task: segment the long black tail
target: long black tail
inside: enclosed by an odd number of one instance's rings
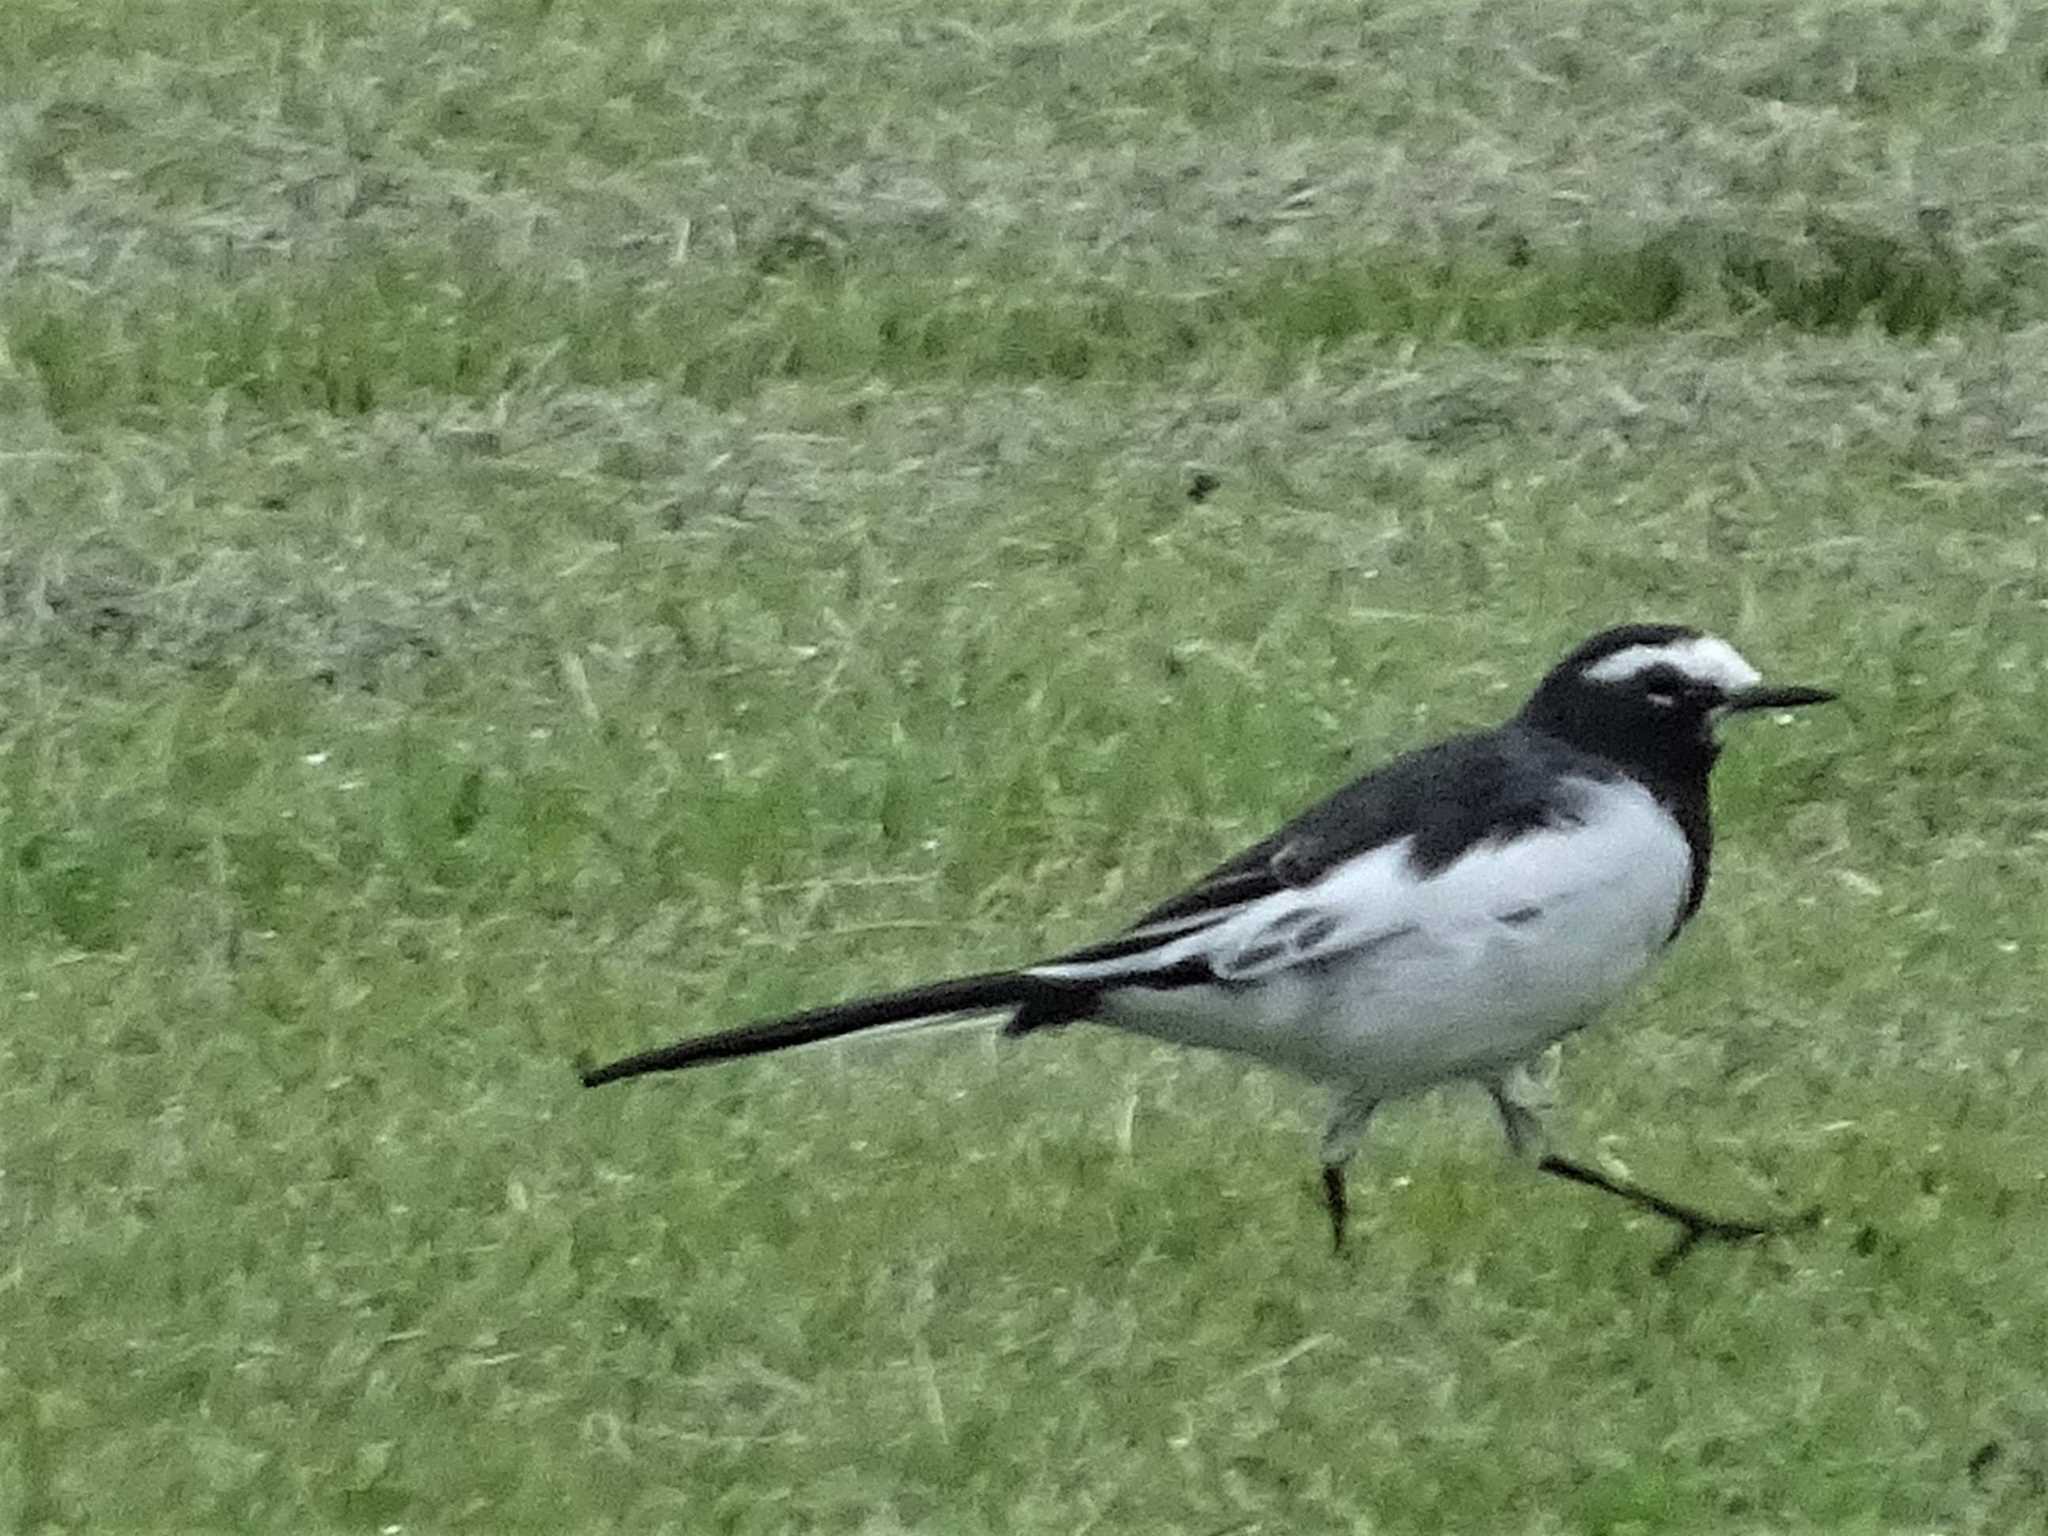
[[[586,1088],[649,1073],[676,1070],[814,1043],[884,1026],[924,1021],[937,1022],[956,1015],[1012,1009],[1031,1013],[1034,1025],[1064,1022],[1083,1016],[1091,989],[1009,971],[954,979],[811,1010],[696,1037],[603,1064],[581,1068],[581,1081]]]

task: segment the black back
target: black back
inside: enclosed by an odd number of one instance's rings
[[[1419,875],[1440,871],[1477,845],[1579,820],[1569,778],[1610,779],[1619,776],[1614,765],[1512,721],[1493,730],[1454,737],[1411,752],[1358,779],[1301,814],[1271,836],[1223,864],[1195,886],[1146,913],[1133,927],[1142,928],[1317,880],[1339,862],[1407,836],[1414,839],[1410,860]]]

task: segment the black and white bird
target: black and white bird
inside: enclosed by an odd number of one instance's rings
[[[1347,1209],[1344,1173],[1377,1104],[1446,1082],[1471,1081],[1489,1092],[1511,1147],[1545,1172],[1611,1193],[1678,1225],[1667,1266],[1702,1240],[1739,1240],[1782,1229],[1780,1224],[1724,1220],[1547,1151],[1529,1064],[1585,1024],[1648,969],[1701,905],[1712,851],[1709,787],[1721,723],[1735,714],[1816,704],[1835,695],[1817,686],[1772,686],[1726,641],[1677,624],[1631,624],[1599,633],[1565,656],[1505,724],[1413,751],[1351,783],[1106,941],[1030,966],[946,980],[734,1028],[583,1070],[585,1086],[815,1043],[883,1027],[916,1027],[1001,1011],[1013,1036],[1088,1020],[1170,1042],[1237,1053],[1331,1088],[1333,1103],[1321,1145],[1323,1191],[1337,1247],[1343,1247]]]

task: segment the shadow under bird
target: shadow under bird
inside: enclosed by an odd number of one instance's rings
[[[1770,685],[1728,642],[1683,625],[1629,624],[1594,635],[1554,666],[1511,720],[1407,753],[1346,786],[1107,940],[1030,966],[949,979],[704,1035],[581,1071],[585,1086],[791,1048],[872,1030],[935,1025],[973,1014],[1007,1013],[1006,1034],[1021,1035],[1088,1021],[1171,1042],[1237,1053],[1331,1088],[1334,1099],[1321,1146],[1323,1191],[1336,1247],[1345,1244],[1345,1170],[1377,1104],[1451,1081],[1473,1081],[1488,1091],[1512,1149],[1544,1172],[1616,1196],[1675,1224],[1679,1238],[1659,1263],[1666,1269],[1701,1242],[1752,1239],[1801,1223],[1732,1220],[1709,1214],[1548,1150],[1530,1065],[1635,983],[1697,912],[1708,882],[1712,841],[1709,788],[1721,723],[1738,714],[1816,704],[1836,697],[1823,687]]]

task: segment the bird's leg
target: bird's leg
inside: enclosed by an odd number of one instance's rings
[[[1358,1091],[1354,1091],[1341,1096],[1334,1102],[1321,1143],[1322,1191],[1332,1230],[1334,1251],[1342,1253],[1345,1246],[1348,1206],[1344,1168],[1357,1148],[1376,1105],[1376,1099]]]
[[[1539,1171],[1608,1193],[1670,1221],[1681,1229],[1677,1241],[1652,1266],[1659,1275],[1668,1273],[1703,1241],[1738,1242],[1813,1226],[1820,1214],[1817,1209],[1787,1221],[1765,1222],[1740,1221],[1716,1216],[1605,1174],[1596,1169],[1546,1151],[1540,1118],[1525,1105],[1515,1101],[1501,1084],[1489,1089],[1512,1148],[1518,1155],[1532,1158]]]
[[[1487,1087],[1514,1156],[1530,1161],[1541,1156],[1545,1149],[1546,1136],[1541,1118],[1533,1106],[1540,1103],[1547,1107],[1548,1098],[1538,1098],[1542,1088],[1524,1069],[1518,1068],[1513,1076]]]
[[[1342,1164],[1325,1162],[1322,1167],[1322,1184],[1324,1199],[1333,1234],[1333,1251],[1340,1254],[1344,1251],[1348,1214],[1348,1201],[1344,1168]]]

